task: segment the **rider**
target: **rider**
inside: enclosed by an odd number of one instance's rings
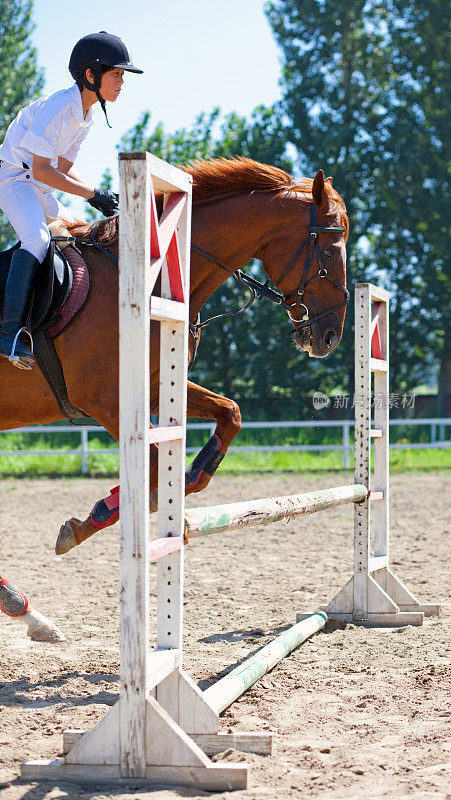
[[[139,73],[144,72],[133,66],[130,53],[124,42],[117,36],[102,31],[84,37],[75,44],[69,62],[69,70],[75,82],[71,87],[38,99],[22,109],[10,125],[0,148],[0,207],[9,219],[20,240],[20,248],[13,252],[5,293],[3,316],[0,331],[0,356],[7,357],[17,368],[30,369],[35,357],[21,337],[24,333],[31,340],[27,325],[35,275],[47,252],[50,241],[50,233],[47,222],[58,217],[74,223],[73,215],[52,195],[52,188],[85,198],[91,206],[110,216],[118,209],[117,196],[111,192],[92,188],[74,169],[73,164],[82,143],[89,131],[93,121],[92,106],[99,101],[109,124],[104,101],[115,102],[121,90],[124,71]]]

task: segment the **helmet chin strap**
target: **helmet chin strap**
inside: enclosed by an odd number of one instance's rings
[[[100,93],[101,76],[100,73],[100,64],[99,68],[94,70],[94,83],[89,83],[86,77],[86,73],[85,71],[84,79],[83,83],[85,87],[91,91],[94,91],[105,115],[106,121],[109,128],[113,128],[109,123],[107,115],[106,106],[106,102]]]

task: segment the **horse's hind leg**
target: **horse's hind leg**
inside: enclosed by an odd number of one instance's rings
[[[27,634],[35,641],[53,642],[65,640],[65,636],[52,622],[30,606],[27,598],[23,592],[14,584],[9,580],[0,576],[0,610],[8,616],[22,620],[28,627]]]

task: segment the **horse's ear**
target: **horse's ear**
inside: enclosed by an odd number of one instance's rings
[[[331,188],[333,184],[333,180],[331,176],[329,176],[325,179],[325,183],[329,184],[329,185]]]
[[[319,210],[325,213],[329,211],[331,204],[326,188],[326,182],[324,178],[324,173],[321,168],[316,175],[313,182],[312,191],[313,199]]]

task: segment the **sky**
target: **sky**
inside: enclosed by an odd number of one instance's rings
[[[280,97],[279,79],[281,70],[278,50],[263,10],[264,0],[131,0],[79,0],[74,4],[52,0],[34,0],[33,17],[36,27],[32,38],[38,52],[38,62],[45,72],[44,95],[68,87],[74,83],[67,68],[72,47],[80,37],[104,29],[123,38],[132,54],[133,63],[144,71],[143,76],[125,72],[123,91],[116,102],[106,104],[112,131],[108,128],[100,105],[96,104],[95,122],[76,159],[76,169],[91,185],[96,186],[107,167],[111,169],[116,191],[118,187],[117,149],[116,145],[123,134],[135,125],[144,109],[151,112],[151,127],[161,120],[168,131],[191,125],[198,113],[219,106],[224,113],[235,111],[246,117],[259,104],[269,105]],[[85,203],[72,196],[64,195],[73,212],[82,213]]]

